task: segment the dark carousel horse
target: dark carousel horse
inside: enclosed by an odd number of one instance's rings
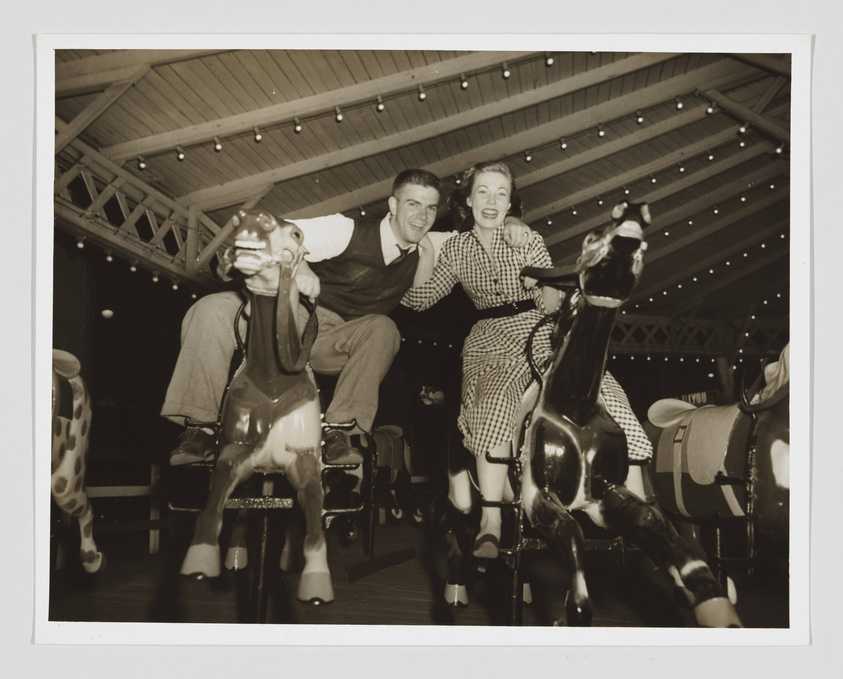
[[[323,490],[321,483],[321,416],[318,390],[308,358],[316,332],[315,314],[311,318],[300,337],[295,321],[298,293],[293,278],[305,252],[302,232],[294,224],[278,221],[267,213],[252,210],[239,212],[235,217],[235,248],[253,253],[268,265],[254,276],[261,279],[261,295],[249,289],[250,326],[244,360],[232,379],[223,402],[217,458],[211,477],[208,501],[197,518],[194,536],[181,567],[181,574],[196,577],[217,577],[220,572],[219,538],[224,507],[233,490],[255,472],[284,472],[294,490],[305,520],[304,565],[297,595],[299,600],[314,603],[328,603],[334,599],[322,521]]]
[[[729,523],[746,522],[749,566],[755,554],[755,529],[775,548],[786,550],[789,540],[789,345],[780,354],[763,358],[765,362],[774,357],[778,360],[766,364],[756,384],[747,389],[742,384],[739,402],[729,405],[696,407],[676,399],[664,399],[653,404],[648,411],[649,426],[644,427],[654,444],[654,457],[651,474],[656,501],[671,517],[683,535],[702,549],[701,527],[705,524],[719,528]]]
[[[570,511],[583,510],[597,524],[633,540],[659,562],[666,563],[694,596],[694,609],[698,625],[710,627],[741,626],[735,610],[721,590],[709,567],[691,551],[659,508],[646,502],[624,486],[630,468],[625,436],[598,399],[610,335],[617,311],[630,295],[643,271],[643,226],[650,222],[648,206],[622,203],[612,212],[613,222],[605,231],[587,236],[575,274],[559,269],[525,269],[523,275],[537,279],[543,284],[570,291],[556,318],[552,337],[553,353],[550,365],[526,391],[513,436],[514,458],[520,458],[521,504],[530,524],[562,555],[571,577],[566,609],[568,625],[590,625],[592,614],[583,568],[584,542],[582,529]],[[445,595],[451,605],[465,605],[464,587],[460,583],[465,566],[456,551],[453,531],[449,532],[450,581]]]

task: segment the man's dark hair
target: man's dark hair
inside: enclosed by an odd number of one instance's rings
[[[409,184],[414,184],[422,186],[434,188],[441,193],[443,186],[442,180],[434,174],[426,170],[420,169],[407,169],[398,174],[394,181],[392,191],[392,196],[396,196],[400,189]]]

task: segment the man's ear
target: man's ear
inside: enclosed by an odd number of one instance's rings
[[[389,210],[390,210],[390,214],[394,216],[397,212],[397,200],[394,196],[390,196],[388,200]]]

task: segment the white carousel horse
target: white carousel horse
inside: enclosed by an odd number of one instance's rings
[[[701,522],[712,522],[716,525],[735,519],[748,520],[750,524],[750,556],[754,555],[754,529],[758,531],[777,547],[787,548],[789,537],[789,344],[763,370],[763,388],[741,389],[741,401],[730,405],[697,407],[676,399],[665,399],[655,402],[648,411],[649,426],[645,426],[655,448],[651,474],[656,501],[670,515],[684,536],[703,549],[699,531]]]
[[[97,548],[92,536],[93,520],[93,510],[86,492],[85,478],[92,412],[90,396],[85,383],[80,374],[81,364],[75,356],[65,351],[53,349],[52,368],[52,440],[51,463],[51,491],[56,504],[66,513],[77,518],[81,537],[80,556],[84,570],[89,573],[102,572],[106,566],[105,556]],[[61,382],[66,382],[72,391],[71,418],[61,415]]]
[[[304,565],[297,593],[298,600],[316,604],[331,602],[334,598],[321,515],[323,500],[321,480],[321,417],[318,390],[308,358],[316,330],[314,314],[300,338],[295,319],[298,302],[298,293],[293,279],[305,252],[302,233],[298,227],[258,210],[241,211],[235,217],[235,247],[263,258],[269,265],[256,275],[278,278],[276,295],[247,291],[251,308],[245,359],[232,379],[223,402],[219,435],[218,456],[211,476],[208,502],[197,519],[194,537],[181,567],[181,574],[196,577],[217,577],[220,572],[219,536],[221,531],[223,508],[232,491],[255,472],[284,472],[294,490],[305,520]],[[290,557],[282,553],[282,562]]]

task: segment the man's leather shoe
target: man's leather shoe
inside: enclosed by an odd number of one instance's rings
[[[216,444],[214,435],[209,434],[199,427],[188,426],[183,433],[181,443],[170,454],[170,466],[178,466],[211,460],[214,456]]]
[[[326,463],[331,464],[359,464],[363,462],[363,456],[359,450],[351,445],[350,438],[347,432],[336,429],[326,431],[324,443],[324,458]]]

